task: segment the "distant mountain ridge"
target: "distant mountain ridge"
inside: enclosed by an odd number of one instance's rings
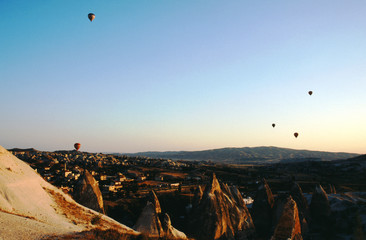
[[[326,161],[352,158],[360,155],[360,154],[340,152],[311,151],[309,150],[299,150],[275,147],[269,146],[271,147],[254,147],[232,148],[224,148],[207,150],[197,151],[177,151],[157,152],[157,151],[133,153],[134,154],[124,154],[131,156],[144,156],[154,158],[166,158],[176,160],[187,160],[208,161],[228,163],[264,163],[308,161]]]

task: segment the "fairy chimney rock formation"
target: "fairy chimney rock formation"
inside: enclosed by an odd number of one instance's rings
[[[294,181],[290,190],[290,194],[295,202],[296,202],[298,208],[299,216],[302,228],[302,231],[303,233],[307,231],[308,226],[307,226],[310,219],[309,216],[309,209],[307,201],[304,196],[301,187],[295,182]]]
[[[274,205],[272,211],[272,228],[273,232],[279,222],[282,215],[285,207],[288,202],[289,195],[287,194],[278,194],[275,199]]]
[[[153,190],[149,193],[148,197],[148,201],[149,201],[154,205],[156,213],[159,214],[161,213],[161,208],[160,203],[154,191]]]
[[[231,195],[232,193],[233,198],[240,207],[245,207],[246,209],[246,206],[243,198],[240,192],[237,187],[231,186],[230,189]]]
[[[312,196],[312,199],[310,205],[310,216],[311,214],[310,231],[313,232],[327,232],[329,227],[331,211],[329,201],[326,193],[322,187],[321,185],[317,185],[314,192]]]
[[[283,210],[282,214],[276,227],[273,235],[272,240],[288,240],[286,239],[295,240],[300,240],[302,239],[301,230],[301,226],[298,213],[297,205],[295,201],[290,197],[287,200],[287,202],[284,207]]]
[[[200,240],[223,239],[232,239],[239,234],[244,235],[248,233],[252,234],[254,230],[254,226],[248,210],[245,205],[243,208],[238,205],[229,188],[225,183],[220,185],[214,173],[211,180],[206,187],[200,202],[193,210],[194,213],[192,217],[191,227],[196,238]]]
[[[151,237],[162,237],[163,235],[163,231],[161,223],[159,219],[158,213],[156,212],[156,208],[154,204],[152,202],[148,201],[142,212],[139,217],[133,229],[142,233],[145,234],[149,235]]]
[[[73,196],[75,201],[87,207],[104,214],[104,211],[103,200],[101,192],[99,188],[99,184],[98,183],[90,173],[86,170],[85,170],[83,174],[79,179],[75,186]]]
[[[321,185],[317,185],[315,189],[315,192],[313,193],[311,202],[310,206],[310,210],[312,218],[314,218],[328,216],[330,215],[330,207],[328,197]]]
[[[254,223],[258,236],[262,238],[266,238],[270,236],[271,232],[272,223],[271,218],[272,220],[272,209],[274,205],[274,199],[271,190],[268,185],[265,179],[263,179],[257,190],[254,200],[252,208],[252,215]]]
[[[169,215],[166,213],[164,214],[163,227],[165,237],[169,239],[173,238],[178,239],[185,239],[187,238],[185,234],[182,232],[176,229],[171,225],[171,221]]]
[[[159,201],[154,191],[151,191],[148,196],[147,203],[145,207],[142,211],[133,229],[147,235],[152,238],[161,237],[166,237],[169,239],[187,239],[186,235],[182,232],[174,228],[171,224],[170,218],[168,214],[165,214],[163,218],[161,206]],[[163,225],[161,222],[163,220]]]

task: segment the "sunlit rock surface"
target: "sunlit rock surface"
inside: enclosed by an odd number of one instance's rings
[[[160,203],[154,191],[151,191],[148,196],[147,203],[145,207],[142,211],[134,227],[135,230],[140,232],[150,237],[165,237],[169,239],[187,239],[186,235],[182,232],[176,229],[172,226],[170,218],[168,214],[162,214],[162,211]]]
[[[309,212],[309,207],[306,198],[305,198],[301,188],[296,182],[293,182],[292,186],[290,190],[290,194],[296,203],[298,208],[300,223],[301,221],[302,232],[303,234],[307,232],[308,230],[308,222],[310,221]]]
[[[144,234],[148,235],[152,237],[162,237],[163,235],[163,231],[161,223],[157,211],[156,213],[156,208],[152,202],[148,201],[142,212],[139,217],[133,229]]]
[[[230,189],[225,183],[220,185],[214,173],[210,182],[206,187],[201,200],[197,207],[193,208],[194,214],[191,225],[194,230],[194,234],[197,239],[233,239],[240,236],[243,240],[248,236],[253,235],[254,231],[254,226],[250,215],[246,206],[239,202],[243,200],[238,195],[236,201],[231,192],[237,194],[237,189],[232,191]]]
[[[287,200],[286,204],[285,204],[283,209],[282,214],[275,229],[274,234],[272,238],[274,240],[285,240],[289,239],[294,240],[300,240],[302,239],[301,230],[301,226],[299,218],[297,205],[295,201],[290,197]]]

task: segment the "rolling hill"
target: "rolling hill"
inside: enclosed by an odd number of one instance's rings
[[[318,161],[326,161],[351,158],[360,155],[354,153],[332,152],[299,150],[275,147],[244,147],[242,148],[225,148],[208,150],[198,151],[179,151],[157,152],[142,152],[130,154],[125,154],[123,155],[136,156],[144,156],[154,158],[166,158],[176,160],[186,160],[209,161],[227,163],[273,163],[282,161],[284,162],[305,161],[309,160]]]

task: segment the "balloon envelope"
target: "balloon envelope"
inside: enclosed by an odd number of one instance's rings
[[[310,91],[307,93],[311,96],[313,92],[311,91]]]
[[[89,20],[92,22],[94,20],[95,16],[93,13],[89,13],[88,16]]]
[[[275,126],[274,122],[272,125],[273,129]]]
[[[296,132],[295,131],[294,136],[297,138],[299,134]]]
[[[80,143],[76,143],[75,142],[74,147],[76,150],[77,152],[80,148],[81,144]]]

